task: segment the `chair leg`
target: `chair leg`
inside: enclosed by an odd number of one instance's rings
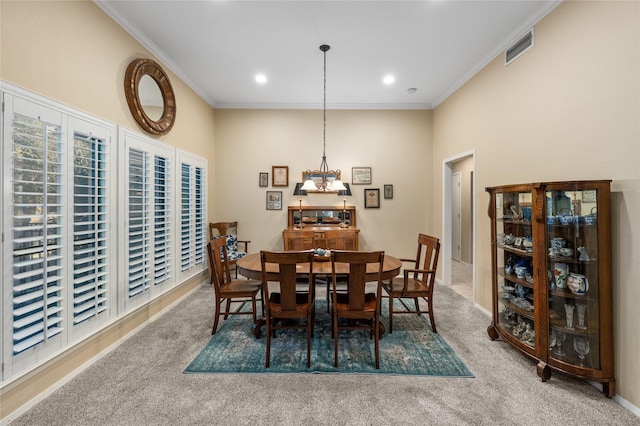
[[[215,314],[214,318],[214,322],[212,330],[212,336],[216,333],[219,321],[220,313],[220,308],[221,304],[219,299],[217,297],[216,299]]]
[[[429,316],[432,328],[433,333],[437,333],[435,322],[433,314],[432,301],[430,297],[428,300],[428,302]]]
[[[265,302],[264,285],[262,285],[261,288],[261,298],[262,314],[263,319],[265,316]]]
[[[413,299],[415,300],[414,301],[417,315],[419,316],[421,314],[419,306],[419,301],[417,297]]]
[[[310,313],[307,317],[307,367],[310,368],[311,344],[311,340],[313,327],[313,322],[311,314]]]
[[[389,334],[393,333],[392,332],[393,320],[393,298],[390,294],[389,297]]]
[[[227,298],[226,303],[226,309],[224,317],[225,320],[228,319],[230,310],[231,310],[231,299],[229,298]]]
[[[338,367],[338,320],[337,316],[334,310],[333,323],[334,345],[334,367]]]
[[[266,355],[265,368],[269,368],[270,364],[270,356],[271,334],[271,330],[270,320],[268,316],[266,318]]]
[[[251,301],[252,303],[252,311],[253,323],[256,324],[257,322],[257,307],[256,298],[255,294],[254,294]]]
[[[377,311],[376,314],[374,318],[374,322],[373,327],[374,327],[375,345],[375,367],[376,369],[380,369],[379,362],[379,317]]]

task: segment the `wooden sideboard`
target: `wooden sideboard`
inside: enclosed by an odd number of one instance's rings
[[[322,226],[308,226],[303,228],[288,228],[283,231],[284,250],[306,250],[314,248],[323,248],[343,250],[358,250],[358,238],[359,228],[345,228]]]
[[[338,206],[302,206],[304,207],[288,206],[288,226],[283,232],[284,250],[305,250],[315,248],[323,248],[343,250],[358,250],[359,229],[355,227],[356,219],[355,206],[342,207]],[[344,215],[349,226],[345,227],[341,226]],[[299,226],[301,216],[303,225]]]

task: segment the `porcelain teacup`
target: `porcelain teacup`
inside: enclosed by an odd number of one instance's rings
[[[573,249],[569,248],[561,248],[560,251],[560,255],[565,257],[569,257],[573,255]]]
[[[552,238],[550,243],[552,248],[558,249],[559,250],[565,247],[566,246],[566,242],[563,238],[557,237],[556,238]]]
[[[516,266],[515,269],[515,273],[518,278],[525,278],[525,276],[527,268],[524,266]]]
[[[571,273],[568,278],[567,285],[570,291],[575,294],[584,294],[588,291],[589,287],[588,280],[584,275],[575,273]]]

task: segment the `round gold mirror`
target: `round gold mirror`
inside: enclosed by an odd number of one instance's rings
[[[146,131],[155,135],[164,135],[170,131],[175,121],[176,111],[175,96],[168,77],[159,64],[149,59],[138,59],[131,62],[127,68],[125,76],[125,94],[131,113],[138,124]]]

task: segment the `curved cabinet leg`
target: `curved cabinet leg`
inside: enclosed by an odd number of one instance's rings
[[[551,378],[551,369],[545,362],[541,361],[537,364],[537,373],[539,377],[540,377],[542,382],[545,382]]]
[[[612,382],[604,382],[602,383],[603,387],[603,392],[608,398],[612,398],[615,394],[615,381],[610,381]]]
[[[497,339],[499,336],[499,335],[494,325],[493,324],[487,327],[487,332],[489,336],[492,341]]]

